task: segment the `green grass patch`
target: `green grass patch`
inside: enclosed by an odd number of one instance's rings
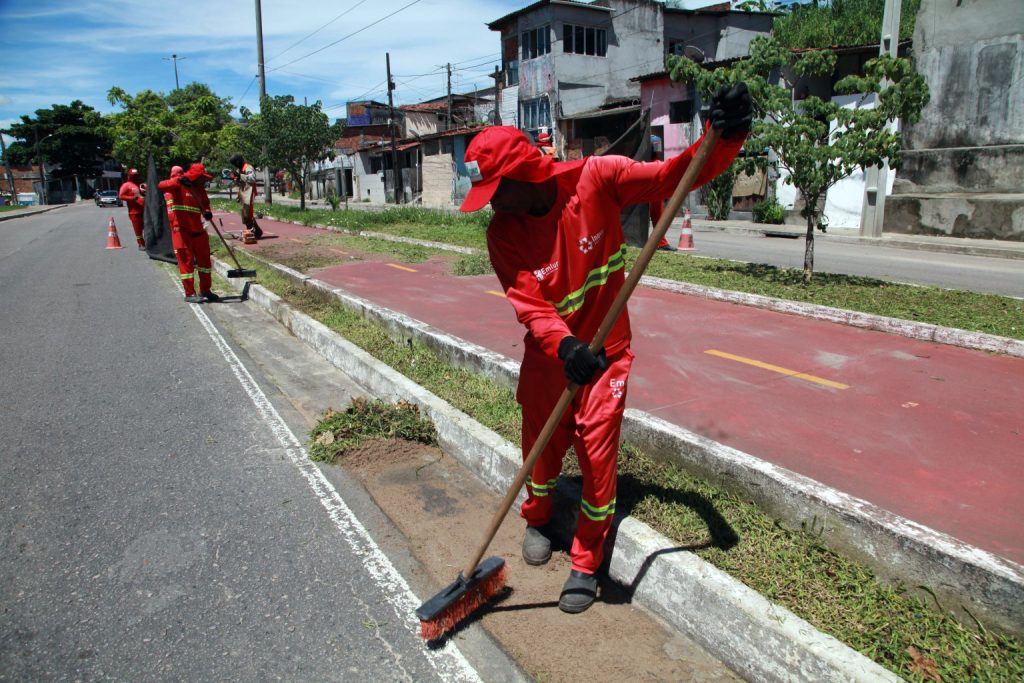
[[[26,206],[16,204],[12,205],[6,205],[0,206],[0,213],[6,213],[10,212],[23,211],[30,207]]]
[[[396,404],[389,404],[383,401],[356,398],[344,412],[329,410],[312,431],[311,459],[319,461],[332,462],[347,451],[373,438],[398,439],[437,446],[437,434],[432,422],[421,417],[417,406],[401,400]]]
[[[1024,646],[1021,641],[962,624],[951,613],[928,603],[898,585],[880,583],[868,568],[840,556],[823,545],[812,530],[789,530],[748,502],[674,466],[653,460],[632,444],[623,444],[620,457],[618,498],[620,514],[634,516],[802,618],[888,668],[912,680],[921,680],[912,668],[915,653],[934,661],[937,670],[947,681],[1004,681],[1024,679]],[[263,265],[241,255],[259,271],[259,281],[298,308],[512,442],[519,444],[521,415],[512,392],[479,375],[453,366],[421,344],[401,339],[342,306],[325,293],[301,287]],[[314,443],[318,435],[331,427],[323,423],[312,431]],[[567,459],[566,477],[577,471]]]

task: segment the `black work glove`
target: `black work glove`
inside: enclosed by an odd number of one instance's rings
[[[212,211],[207,210],[202,213],[203,218],[208,221],[212,221],[213,216]]]
[[[178,178],[178,183],[184,186],[189,187],[193,185],[192,181],[187,177],[181,174]]]
[[[590,383],[599,372],[607,368],[607,362],[603,347],[596,355],[591,353],[587,345],[570,335],[563,338],[559,345],[558,356],[564,363],[563,367],[566,378],[578,385],[585,385]]]
[[[741,81],[731,86],[727,85],[722,85],[712,98],[708,118],[714,128],[720,130],[723,138],[729,139],[744,135],[749,132],[753,118],[751,98],[746,85]]]

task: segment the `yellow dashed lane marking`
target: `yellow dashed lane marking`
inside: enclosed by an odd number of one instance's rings
[[[502,292],[494,290],[485,290],[485,293],[497,296],[503,298],[505,298],[505,294]]]
[[[396,264],[388,263],[387,266],[401,270],[409,272],[418,272],[417,270]]]
[[[293,238],[289,238],[289,240],[295,242],[304,244],[304,240],[292,237]]]
[[[704,350],[704,353],[722,358],[728,359],[792,377],[838,389],[849,389],[848,385],[792,370],[760,361],[720,351],[714,349]]]
[[[348,252],[335,248],[328,248],[329,251],[342,255],[348,255]]]

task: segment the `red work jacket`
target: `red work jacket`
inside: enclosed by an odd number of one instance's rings
[[[198,184],[187,187],[180,184],[177,178],[161,181],[158,186],[159,190],[172,195],[172,202],[170,206],[174,213],[178,227],[182,230],[193,234],[204,231],[202,220],[202,212],[210,210],[210,203],[205,188]]]
[[[574,168],[556,176],[559,191],[553,208],[543,217],[496,212],[486,232],[491,262],[519,321],[526,326],[526,352],[541,352],[555,359],[560,341],[570,334],[589,344],[624,282],[626,246],[620,218],[622,207],[667,198],[672,194],[701,141],[670,161],[638,162],[622,156],[591,156]],[[705,183],[727,168],[743,145],[744,137],[719,141],[698,177],[694,189]],[[623,310],[605,342],[605,350],[610,356],[627,347],[631,338],[628,314]]]
[[[129,215],[140,214],[144,211],[144,198],[138,185],[131,181],[126,181],[121,186],[118,194],[119,198],[127,204]]]

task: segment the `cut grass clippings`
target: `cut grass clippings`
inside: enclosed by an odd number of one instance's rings
[[[1017,639],[966,626],[939,605],[931,606],[899,585],[881,584],[870,570],[829,550],[812,532],[787,529],[749,503],[676,467],[654,461],[633,445],[622,444],[619,471],[619,509],[649,525],[790,611],[884,666],[912,680],[924,680],[920,673],[932,665],[945,681],[1007,681],[1024,679],[1024,645]],[[521,416],[512,392],[477,374],[452,366],[421,344],[393,338],[389,333],[318,290],[303,287],[242,254],[259,272],[259,282],[293,305],[517,445]]]
[[[339,456],[373,438],[397,439],[430,445],[437,445],[437,432],[432,422],[421,417],[418,406],[401,400],[396,404],[389,404],[383,401],[355,398],[344,412],[328,410],[312,431],[311,459],[324,462],[332,462]]]
[[[1024,300],[984,293],[902,284],[864,277],[816,272],[811,284],[804,285],[802,270],[671,253],[657,252],[644,274],[664,279],[902,319],[1024,340]],[[309,209],[303,212],[293,207],[267,206],[268,215],[309,225],[325,224],[357,231],[366,230],[486,250],[485,230],[491,214],[487,210],[470,214],[452,214],[437,210],[407,207],[378,211],[364,210],[336,211]],[[480,274],[492,271],[484,255],[476,260],[464,260],[458,267],[468,269],[457,274]],[[639,249],[628,248],[627,267],[631,267],[639,254]],[[222,207],[234,211],[232,202],[224,202]],[[802,249],[802,242],[795,241],[793,249]]]

